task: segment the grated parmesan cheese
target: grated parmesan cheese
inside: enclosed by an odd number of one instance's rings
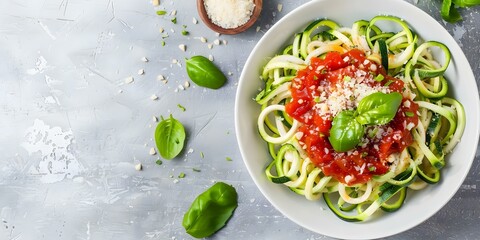
[[[204,0],[205,8],[209,18],[211,19],[213,23],[223,28],[228,29],[236,28],[245,24],[250,18],[253,12],[255,5],[252,0]]]

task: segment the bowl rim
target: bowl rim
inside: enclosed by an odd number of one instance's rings
[[[235,102],[235,129],[238,143],[241,154],[248,171],[256,186],[273,206],[280,212],[294,222],[303,227],[312,231],[332,237],[349,238],[357,238],[341,234],[332,234],[329,232],[322,232],[309,226],[307,226],[280,207],[275,199],[268,195],[257,178],[248,158],[249,155],[244,145],[246,136],[242,131],[241,123],[243,114],[239,113],[241,98],[245,97],[244,86],[248,80],[246,78],[247,73],[246,71],[255,57],[255,53],[264,45],[266,40],[283,25],[290,21],[292,17],[315,6],[320,6],[325,3],[331,2],[336,0],[318,0],[308,2],[300,6],[287,14],[270,28],[260,40],[256,44],[248,58],[239,79]],[[480,119],[480,102],[477,85],[470,65],[465,55],[453,38],[438,22],[425,12],[412,4],[405,1],[393,0],[389,1],[381,0],[364,0],[368,1],[370,6],[375,5],[374,1],[381,2],[390,2],[395,4],[403,9],[409,9],[415,11],[419,18],[426,19],[434,24],[433,29],[439,28],[448,34],[448,39],[443,39],[440,41],[453,41],[454,45],[449,47],[455,47],[455,61],[468,64],[464,67],[470,70],[466,74],[469,79],[473,80],[473,83],[469,82],[475,86],[474,102],[475,108],[470,110],[474,113],[466,118]],[[443,200],[437,209],[431,211],[420,219],[405,224],[400,228],[393,228],[381,234],[368,234],[357,237],[360,238],[377,238],[389,236],[405,231],[421,223],[431,217],[443,207],[453,196],[458,190],[467,176],[473,162],[480,135],[480,129],[477,124],[469,127],[475,127],[473,134],[476,139],[469,139],[472,147],[468,149],[465,157],[469,160],[466,164],[466,172],[462,174],[454,188]],[[305,27],[309,22],[302,22],[301,24],[295,23],[301,27]],[[272,56],[262,56],[266,58]],[[466,134],[464,132],[463,140]],[[322,17],[319,13],[318,17]]]

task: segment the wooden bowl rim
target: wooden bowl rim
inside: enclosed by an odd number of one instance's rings
[[[216,32],[223,34],[231,35],[240,33],[245,31],[253,25],[256,21],[260,15],[262,9],[263,1],[264,0],[253,0],[255,5],[251,16],[249,20],[244,24],[236,28],[226,29],[219,26],[213,23],[210,18],[209,18],[205,8],[204,1],[205,0],[197,0],[197,10],[202,21],[211,29]]]

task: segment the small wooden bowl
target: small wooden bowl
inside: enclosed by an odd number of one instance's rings
[[[253,10],[252,14],[249,20],[244,24],[236,28],[226,29],[219,26],[213,23],[209,17],[205,8],[204,1],[205,0],[197,0],[197,8],[199,15],[202,20],[207,26],[208,27],[214,31],[222,34],[226,34],[230,35],[237,34],[246,30],[253,25],[258,18],[261,12],[263,3],[263,0],[253,0],[255,6]]]

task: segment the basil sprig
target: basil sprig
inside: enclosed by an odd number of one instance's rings
[[[444,20],[450,22],[450,23],[454,23],[462,20],[462,17],[457,9],[458,8],[463,8],[476,6],[480,5],[480,0],[443,0],[441,10],[441,15]]]
[[[187,60],[186,61],[186,67],[187,73],[190,79],[196,84],[200,86],[213,89],[217,89],[224,85],[226,78],[224,74],[208,59],[203,56],[194,56]]]
[[[402,101],[402,95],[397,92],[387,94],[379,92],[369,95],[361,100],[356,110],[346,110],[341,112],[334,117],[330,131],[329,141],[336,152],[345,152],[355,148],[360,142],[364,134],[364,125],[380,125],[389,123],[394,118],[399,107]]]
[[[182,224],[184,227],[187,233],[196,238],[202,238],[210,236],[222,228],[229,219],[238,205],[237,198],[237,191],[231,186],[223,182],[219,182],[198,196],[193,202],[189,210],[185,213]]]
[[[166,159],[172,159],[176,157],[180,153],[183,148],[186,136],[185,130],[183,124],[171,116],[167,119],[163,119],[157,126],[155,132],[155,142],[161,156]]]
[[[336,115],[332,123],[332,127],[330,130],[330,135],[329,139],[331,143],[333,148],[338,152],[343,152],[347,151],[356,147],[361,140],[364,133],[364,126],[358,122],[355,118],[355,111],[351,110],[346,110],[348,111],[343,111]]]
[[[376,92],[367,96],[360,101],[357,110],[358,115],[356,119],[360,124],[365,125],[380,125],[385,124],[391,121],[394,117],[401,103],[402,99],[402,95],[398,92],[394,92],[389,94],[385,94],[380,92]]]

